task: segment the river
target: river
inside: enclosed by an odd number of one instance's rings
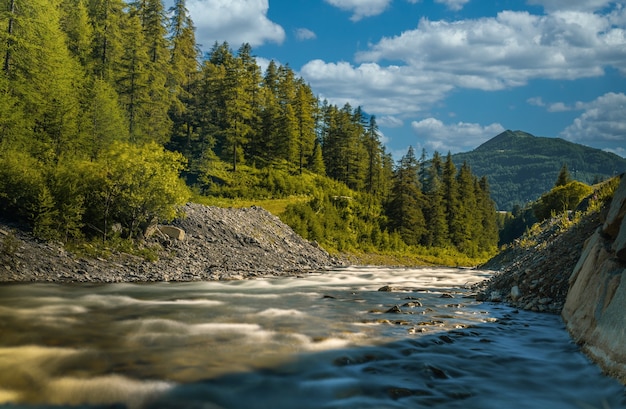
[[[565,408],[585,409],[626,408],[626,388],[603,374],[573,345],[558,316],[517,310],[501,304],[480,303],[468,296],[468,286],[487,277],[489,272],[447,268],[405,269],[353,267],[305,275],[243,281],[136,284],[13,284],[0,286],[0,408],[67,407],[174,408],[269,408],[273,409],[344,408]],[[392,291],[378,291],[387,285]]]

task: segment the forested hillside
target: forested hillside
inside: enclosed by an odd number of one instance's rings
[[[300,234],[335,251],[413,251],[417,248],[436,248],[476,257],[494,252],[497,241],[495,210],[486,178],[478,179],[467,164],[455,166],[450,155],[417,158],[412,149],[396,164],[381,143],[376,118],[349,104],[339,107],[318,99],[307,84],[288,66],[271,62],[263,73],[247,43],[234,52],[227,43],[214,44],[209,53],[201,56],[184,0],[177,0],[169,11],[160,0],[141,0],[130,3],[120,0],[9,0],[0,5],[0,94],[0,208],[5,218],[21,218],[42,239],[64,241],[140,237],[150,224],[170,220],[190,197],[203,201],[208,197],[259,199],[295,198],[281,216]]]
[[[524,132],[507,130],[486,142],[471,152],[455,154],[452,159],[458,165],[466,161],[477,175],[487,175],[491,187],[492,197],[495,201],[499,210],[511,210],[517,205],[523,207],[551,189],[562,166],[567,165],[573,179],[588,184],[592,184],[609,178],[626,171],[626,160],[614,154],[556,138],[537,137]]]

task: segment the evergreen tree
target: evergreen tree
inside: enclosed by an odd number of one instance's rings
[[[446,205],[444,201],[444,190],[442,180],[442,171],[443,165],[439,153],[435,151],[428,167],[426,183],[423,187],[425,193],[427,205],[425,210],[428,229],[428,236],[425,244],[436,247],[444,247],[449,244],[448,225],[446,213]]]
[[[124,53],[120,60],[119,70],[117,72],[116,88],[120,98],[120,102],[127,112],[128,122],[128,131],[131,141],[135,143],[148,142],[151,137],[148,133],[148,129],[146,121],[149,107],[150,95],[149,75],[148,68],[149,58],[139,15],[135,9],[126,17],[124,29]]]
[[[447,220],[448,241],[453,244],[459,243],[459,230],[462,222],[460,216],[460,207],[458,189],[458,185],[456,177],[456,168],[452,160],[452,156],[449,151],[442,169],[442,191],[443,201],[445,208],[446,222]]]
[[[310,87],[301,80],[296,83],[296,94],[294,102],[295,112],[295,116],[297,127],[296,144],[299,172],[301,173],[308,159],[312,155],[316,141],[316,113],[318,101],[311,91]]]
[[[373,114],[369,119],[364,138],[367,155],[366,185],[365,189],[369,194],[380,195],[380,180],[382,176],[382,158],[383,148],[380,141],[379,135],[379,131],[375,116]]]
[[[560,171],[554,186],[556,187],[560,186],[564,186],[568,184],[568,183],[572,181],[572,179],[568,169],[567,164],[564,163]]]
[[[90,22],[88,9],[85,0],[63,0],[61,6],[62,13],[61,20],[61,26],[67,37],[67,46],[72,55],[78,60],[86,70],[90,61],[90,56],[93,39],[93,28]]]
[[[25,148],[32,152],[39,158],[47,160],[54,159],[65,153],[73,153],[79,143],[77,129],[80,106],[79,96],[83,87],[83,80],[79,65],[68,51],[65,33],[61,30],[59,1],[25,0],[16,4],[10,1],[6,13],[1,14],[2,27],[6,23],[9,29],[2,32],[4,38],[0,39],[0,54],[5,56],[3,75],[6,79],[5,85],[11,101],[16,102],[15,108],[21,110],[23,122],[22,127],[31,137],[21,139]]]
[[[394,182],[390,201],[387,208],[387,214],[389,218],[389,225],[391,229],[399,234],[404,242],[410,245],[416,245],[422,243],[426,233],[426,222],[422,213],[422,209],[424,202],[417,174],[418,168],[418,164],[412,147],[409,147],[407,154],[401,159],[394,175]]]
[[[102,79],[114,85],[117,75],[118,65],[124,53],[124,46],[123,42],[124,34],[122,33],[125,15],[124,10],[126,6],[123,0],[88,0],[88,7],[90,19],[93,27],[93,37],[91,51],[91,60],[92,70],[95,77]]]
[[[455,234],[453,238],[453,242],[458,249],[463,253],[473,256],[477,255],[477,245],[478,227],[482,218],[479,214],[479,210],[477,206],[477,202],[475,188],[475,178],[469,166],[465,161],[458,172],[457,179],[458,193],[459,203]]]
[[[192,147],[199,137],[194,118],[197,114],[197,89],[199,74],[198,58],[199,52],[196,44],[194,27],[185,4],[185,0],[176,0],[170,11],[172,15],[170,22],[170,36],[169,40],[171,47],[168,89],[172,94],[172,103],[169,111],[172,122],[172,131],[169,145],[172,149],[177,150],[186,156],[191,166],[194,159],[197,155]]]

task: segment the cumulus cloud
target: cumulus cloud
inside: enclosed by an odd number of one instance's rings
[[[388,6],[392,0],[325,0],[328,4],[346,11],[352,12],[353,14],[350,19],[355,22],[367,17],[369,17],[381,14]]]
[[[616,149],[623,149],[626,145],[626,121],[625,117],[626,107],[626,95],[622,93],[611,93],[613,92],[602,95],[592,102],[584,104],[584,112],[569,126],[562,132],[560,136],[571,141],[584,144],[591,145],[598,142],[602,142],[606,143],[608,147],[612,146]]]
[[[413,113],[421,110],[426,101],[434,101],[442,99],[453,87],[445,82],[441,82],[437,76],[422,72],[417,72],[409,67],[390,66],[383,67],[375,63],[366,63],[355,66],[347,62],[329,63],[319,60],[312,60],[301,68],[300,73],[314,88],[320,92],[322,99],[332,94],[332,98],[328,98],[331,103],[342,105],[347,101],[354,106],[362,106],[366,112],[374,112],[378,115],[395,115],[405,113]]]
[[[486,126],[474,123],[459,122],[455,124],[444,124],[441,120],[432,117],[419,121],[412,121],[411,126],[414,133],[421,139],[426,140],[424,147],[429,151],[437,151],[445,155],[449,151],[453,153],[471,150],[500,133],[504,131],[504,127],[498,123],[494,123]]]
[[[271,21],[267,16],[269,5],[268,0],[189,0],[187,6],[196,26],[196,37],[199,44],[205,49],[209,49],[216,41],[220,43],[226,41],[235,49],[244,43],[248,43],[252,46],[258,46],[268,42],[282,43],[285,38],[285,31],[281,26]]]
[[[453,11],[458,11],[462,9],[466,3],[467,3],[471,0],[435,0],[436,3],[444,4],[449,9]]]
[[[295,35],[298,40],[302,41],[307,40],[311,40],[316,38],[316,33],[306,28],[299,28],[295,30]]]
[[[606,64],[621,68],[626,67],[626,30],[612,26],[608,17],[591,13],[568,11],[539,16],[526,12],[502,11],[496,17],[451,22],[422,19],[416,29],[407,31],[395,37],[386,37],[371,45],[369,50],[358,53],[356,59],[360,62],[402,61],[408,65],[423,70],[442,71],[454,76],[456,86],[491,90],[523,85],[533,78],[562,79],[574,79],[603,75]]]
[[[450,22],[422,19],[416,29],[406,31],[396,36],[383,38],[355,56],[356,63],[311,61],[302,68],[301,74],[321,93],[362,105],[369,111],[390,115],[405,115],[428,109],[446,97],[451,90],[462,88],[492,91],[522,86],[534,79],[576,79],[603,75],[605,66],[613,66],[626,71],[626,30],[612,24],[610,15],[624,12],[616,7],[613,14],[604,15],[578,11],[562,11],[544,15],[534,15],[527,12],[504,11],[493,17]],[[395,65],[384,65],[392,60]],[[564,107],[554,106],[555,110]]]

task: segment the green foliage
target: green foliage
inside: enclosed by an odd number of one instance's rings
[[[556,186],[549,192],[543,195],[533,206],[533,211],[538,221],[544,220],[550,217],[555,213],[559,214],[576,208],[583,198],[591,194],[593,190],[590,186],[584,184],[576,181],[572,181],[565,185]]]
[[[492,229],[493,207],[486,191],[468,169],[458,173],[449,157],[444,168],[437,153],[430,170],[413,155],[397,168],[383,146],[375,117],[347,103],[341,107],[317,100],[309,85],[288,66],[271,62],[263,74],[249,44],[243,44],[235,54],[227,43],[216,43],[200,66],[193,25],[184,0],[174,0],[169,19],[160,0],[125,2],[121,0],[21,0],[0,5],[0,26],[0,53],[5,58],[0,77],[0,209],[5,215],[29,222],[36,236],[46,240],[58,240],[78,246],[97,238],[105,249],[114,242],[121,252],[127,240],[139,237],[151,223],[171,220],[191,193],[178,175],[182,174],[197,196],[210,196],[209,202],[281,199],[282,217],[302,235],[335,251],[366,251],[409,252],[424,246],[476,256],[492,247]]]
[[[15,151],[0,152],[0,208],[6,215],[12,215],[25,220],[33,221],[37,212],[39,205],[39,201],[45,186],[44,168],[41,163],[26,153]]]
[[[182,155],[166,151],[160,146],[154,143],[138,146],[126,143],[114,143],[96,164],[95,176],[90,182],[91,186],[90,207],[93,218],[98,221],[99,228],[105,235],[115,221],[121,223],[128,235],[134,237],[141,235],[149,225],[158,221],[170,221],[178,215],[177,207],[185,203],[189,197],[189,190],[178,176],[185,163]]]

